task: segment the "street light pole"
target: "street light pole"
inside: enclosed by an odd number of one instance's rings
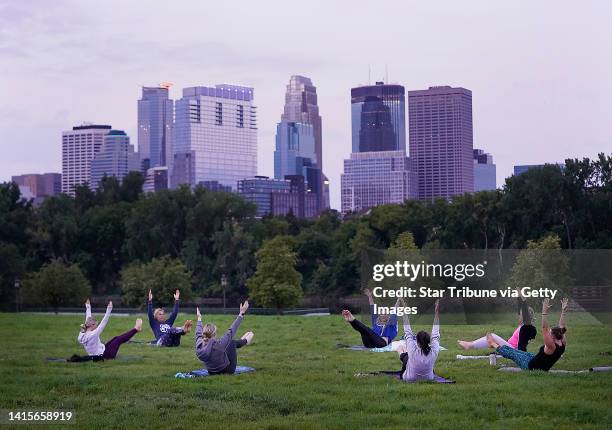
[[[15,279],[14,283],[15,291],[15,298],[16,312],[20,312],[20,281],[19,279]]]
[[[225,315],[226,311],[226,293],[227,279],[225,274],[223,274],[221,278],[221,283],[223,290],[223,312]]]

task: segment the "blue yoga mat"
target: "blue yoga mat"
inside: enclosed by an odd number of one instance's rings
[[[182,373],[184,372],[179,372],[175,374],[175,378],[194,378],[199,377],[216,376],[214,375],[210,375],[207,369],[201,369],[197,370],[194,370],[190,372]],[[234,374],[238,374],[252,372],[256,370],[252,367],[244,366],[237,366]]]

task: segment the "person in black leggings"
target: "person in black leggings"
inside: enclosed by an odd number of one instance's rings
[[[558,326],[551,328],[548,323],[547,318],[551,305],[550,301],[547,297],[543,302],[542,309],[542,328],[544,343],[536,354],[518,350],[505,345],[500,346],[495,340],[493,336],[489,333],[486,338],[491,348],[495,348],[497,352],[505,358],[511,359],[521,368],[525,370],[538,370],[549,371],[561,357],[565,351],[566,347],[566,340],[565,336],[566,330],[565,319],[565,315],[568,305],[568,299],[564,298],[561,303],[561,313]]]
[[[363,345],[367,348],[381,348],[386,346],[391,343],[398,333],[397,322],[397,315],[377,314],[374,311],[374,302],[372,294],[369,289],[365,289],[364,293],[368,298],[372,321],[372,328],[368,327],[360,321],[355,318],[349,310],[343,310],[342,314],[344,318],[354,329],[360,333]],[[398,307],[399,299],[395,306]]]

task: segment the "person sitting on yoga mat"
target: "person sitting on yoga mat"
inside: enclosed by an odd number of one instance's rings
[[[431,380],[435,379],[434,368],[440,350],[439,315],[439,300],[435,300],[435,313],[431,335],[425,331],[419,331],[415,336],[410,325],[409,316],[405,315],[403,316],[405,344],[400,347],[397,351],[402,363],[400,378],[406,381]],[[403,299],[400,299],[401,306],[406,306]]]
[[[180,337],[190,332],[193,324],[191,320],[187,320],[183,326],[178,328],[172,327],[179,311],[179,304],[180,292],[177,288],[174,295],[175,301],[173,311],[168,319],[165,318],[165,311],[161,308],[156,308],[154,311],[152,302],[153,298],[152,291],[149,289],[148,300],[148,315],[149,323],[154,334],[158,346],[172,347],[176,347],[180,345]]]
[[[535,354],[511,348],[509,345],[501,344],[496,337],[491,334],[487,334],[487,339],[491,348],[495,348],[497,352],[505,358],[512,359],[522,370],[538,370],[549,371],[565,352],[566,344],[566,337],[565,315],[568,305],[568,299],[564,298],[561,303],[561,313],[558,326],[550,328],[547,319],[548,313],[551,307],[550,300],[545,297],[542,307],[542,330],[544,341],[544,345],[540,347],[539,352]]]
[[[202,317],[198,306],[196,309],[197,315],[197,321],[195,333],[195,350],[197,358],[201,360],[205,365],[209,374],[234,374],[237,364],[237,349],[242,347],[251,343],[254,336],[253,332],[249,331],[244,334],[240,340],[233,339],[249,307],[248,299],[240,307],[239,314],[226,333],[219,339],[216,338],[217,332],[217,328],[213,323],[202,324]]]
[[[101,342],[100,337],[108,322],[112,311],[112,300],[108,303],[105,315],[99,325],[96,319],[92,317],[90,301],[88,298],[85,303],[86,311],[86,318],[84,323],[80,327],[80,332],[77,338],[79,343],[83,346],[87,353],[91,357],[101,357],[105,359],[114,359],[116,356],[121,345],[131,339],[137,332],[141,331],[142,325],[142,319],[136,319],[134,328],[118,336],[114,337],[104,344]]]
[[[529,307],[525,299],[520,293],[520,289],[518,289],[519,293],[518,303],[519,315],[519,325],[508,340],[505,341],[495,334],[491,334],[500,339],[500,344],[504,344],[521,351],[526,351],[530,341],[536,337],[537,330],[533,324],[534,318],[534,312],[533,308]],[[458,340],[459,345],[466,350],[473,349],[485,349],[489,347],[486,336],[480,338],[473,341],[466,341]]]
[[[363,344],[366,348],[381,348],[386,346],[394,340],[398,333],[397,324],[397,315],[377,314],[374,311],[374,302],[372,294],[369,289],[365,289],[364,293],[368,298],[370,308],[372,323],[372,328],[368,327],[360,321],[355,318],[349,310],[343,310],[342,314],[344,318],[354,329],[360,333]],[[398,308],[399,298],[395,306]]]

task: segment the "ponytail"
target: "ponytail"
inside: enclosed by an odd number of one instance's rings
[[[429,354],[431,350],[430,343],[430,336],[427,332],[423,331],[421,331],[417,333],[416,339],[417,343],[424,355],[428,355]]]
[[[87,327],[86,326],[85,324],[80,324],[80,332],[83,333],[85,332]]]

